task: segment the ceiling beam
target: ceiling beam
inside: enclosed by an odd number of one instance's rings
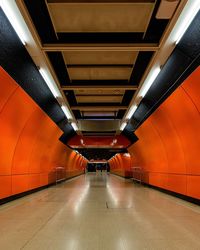
[[[66,44],[43,44],[42,49],[42,50],[47,52],[64,51],[110,51],[126,51],[130,52],[137,51],[156,51],[160,48],[159,47],[157,43],[148,43],[130,44],[132,43],[126,44],[80,44],[68,44],[64,43]]]
[[[108,131],[115,131],[119,129],[120,125],[120,120],[118,119],[115,119],[111,120],[97,120],[99,121],[93,120],[78,120],[78,125],[80,129],[80,130],[85,131],[90,131],[88,132],[95,131],[99,131],[103,132]]]
[[[120,68],[118,67],[123,68],[133,68],[134,65],[132,64],[66,64],[66,67],[69,68],[117,68],[115,67]]]
[[[156,1],[154,0],[91,0],[93,1],[85,0],[47,0],[47,3],[91,3],[89,4],[94,3],[153,3]]]
[[[117,90],[115,89],[120,90],[137,90],[138,87],[133,85],[134,86],[129,85],[119,86],[103,86],[105,85],[90,86],[84,85],[86,86],[77,86],[79,85],[74,86],[70,85],[72,86],[61,86],[62,90],[98,90],[104,88],[102,89],[109,90]]]
[[[71,109],[74,110],[89,111],[102,111],[100,112],[107,111],[113,111],[122,110],[126,110],[128,106],[71,106]]]

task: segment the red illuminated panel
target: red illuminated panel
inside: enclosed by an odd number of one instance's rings
[[[106,136],[102,137],[94,136],[83,136],[77,135],[75,136],[69,140],[68,145],[73,148],[84,148],[84,147],[88,148],[92,147],[93,148],[125,148],[129,146],[130,145],[130,141],[124,136],[123,135],[113,136]]]

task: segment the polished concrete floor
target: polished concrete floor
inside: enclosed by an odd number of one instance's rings
[[[6,204],[0,207],[0,250],[7,250],[28,249],[35,250],[39,249],[72,250],[127,250],[144,249],[153,250],[178,249],[182,250],[186,249],[191,250],[196,249],[200,250],[200,207],[162,193],[158,191],[141,186],[116,176],[98,173],[91,173],[65,182],[25,197]]]

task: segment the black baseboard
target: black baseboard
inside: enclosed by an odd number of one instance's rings
[[[172,191],[165,189],[155,186],[148,184],[143,182],[141,183],[137,181],[133,180],[133,182],[137,183],[146,187],[148,187],[159,191],[175,197],[186,201],[197,205],[200,205],[200,199],[195,198],[185,195]],[[125,177],[118,174],[117,174],[110,172],[114,175],[119,176],[126,179],[131,179],[131,177]]]
[[[10,202],[23,197],[34,193],[50,187],[53,186],[55,186],[70,179],[77,177],[83,174],[79,174],[62,180],[60,181],[55,182],[44,186],[33,189],[17,194],[1,199],[0,200],[0,205],[2,205],[6,203]]]
[[[185,195],[172,191],[165,189],[159,187],[144,183],[140,183],[144,186],[157,190],[163,193],[165,193],[169,195],[171,195],[175,197],[186,201],[197,205],[200,205],[200,199],[195,198]]]

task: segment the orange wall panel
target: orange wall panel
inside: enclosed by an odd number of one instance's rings
[[[4,84],[1,84],[0,99],[0,112],[2,112],[2,110],[9,99],[18,87],[18,86],[12,78],[8,78],[6,73],[1,70],[0,78],[0,82]]]
[[[30,190],[41,186],[40,177],[41,177],[40,174],[29,174],[29,178],[28,182],[29,184],[29,188]]]
[[[0,161],[0,199],[46,185],[56,182],[56,176],[61,178],[70,177],[83,173],[83,167],[81,163],[81,156],[76,153],[60,142],[59,138],[63,132],[56,125],[24,91],[0,66],[0,81],[1,85],[0,102],[0,128],[1,132],[0,143],[0,152],[1,156]],[[84,158],[85,165],[87,161]]]
[[[131,176],[131,158],[128,154],[124,154],[120,153],[121,154],[118,154],[113,158],[109,161],[110,167],[113,173],[126,177]]]
[[[200,67],[199,66],[182,84],[136,131],[139,140],[128,149],[132,157],[131,164],[133,166],[142,168],[142,178],[143,182],[182,194],[196,198],[200,198],[200,157],[199,155],[200,143]],[[115,160],[116,156],[110,161],[111,171],[117,169],[123,171],[125,167],[122,160],[120,163]]]
[[[148,184],[150,184],[154,186],[159,186],[157,187],[168,189],[168,175],[164,173],[148,173]],[[145,181],[145,179],[142,180]]]
[[[11,185],[11,176],[0,176],[0,186],[1,184],[0,193],[0,199],[10,196],[12,194]]]
[[[200,199],[200,191],[199,193],[200,187],[200,176],[187,176],[187,195],[193,197],[198,198],[196,199]]]
[[[169,174],[168,177],[168,188],[171,192],[172,191],[186,195],[187,193],[187,185],[186,180],[187,182],[187,176],[185,175],[178,175],[172,174],[174,175]]]
[[[12,195],[21,193],[29,190],[29,175],[27,174],[23,175],[12,175]]]
[[[37,121],[42,121],[42,117],[45,115],[41,112],[38,112],[38,110],[34,110],[29,118],[26,123],[18,139],[15,149],[15,153],[13,157],[12,168],[12,174],[19,174],[28,173],[29,171],[29,161],[32,150],[32,146],[35,141],[37,133],[37,132],[40,128],[40,123]],[[27,153],[25,155],[24,151],[25,152]]]

